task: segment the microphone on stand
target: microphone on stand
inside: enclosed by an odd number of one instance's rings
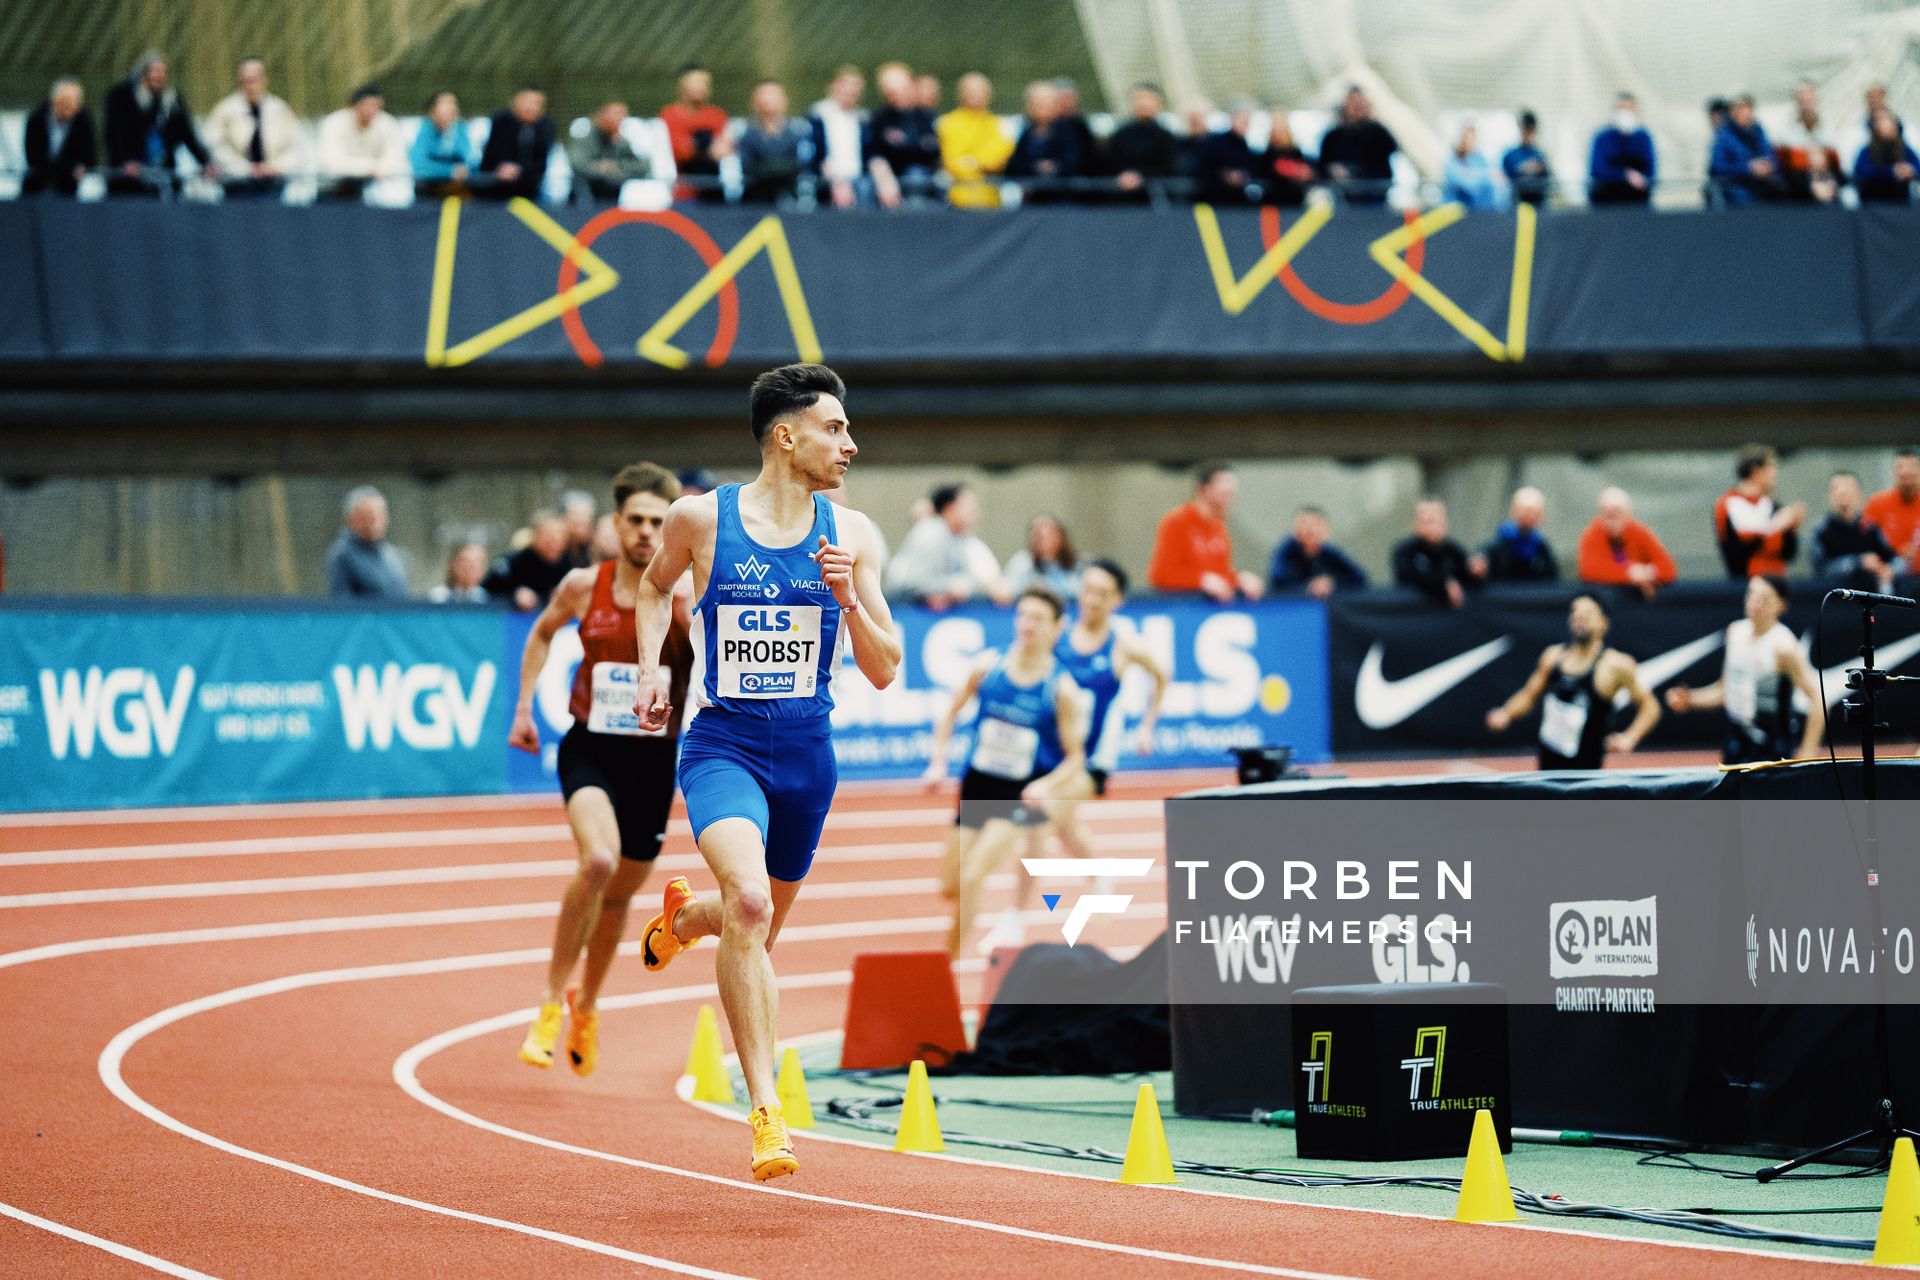
[[[1828,593],[1830,597],[1840,600],[1872,605],[1911,609],[1920,607],[1920,602],[1910,597],[1846,589],[1835,589]]]

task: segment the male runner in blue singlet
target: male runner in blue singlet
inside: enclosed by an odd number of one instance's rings
[[[881,587],[884,554],[877,531],[864,514],[829,503],[823,492],[839,487],[856,453],[844,407],[845,384],[825,366],[798,363],[764,373],[752,383],[751,424],[764,464],[757,479],[675,501],[636,599],[642,722],[650,728],[667,724],[671,701],[653,671],[670,628],[672,584],[691,566],[694,592],[692,696],[698,712],[683,733],[679,779],[695,840],[720,886],[718,899],[695,899],[684,877],[668,884],[661,913],[642,932],[642,963],[657,970],[701,937],[718,937],[717,979],[752,1105],[753,1173],[760,1181],[794,1172],[798,1166],[776,1091],[777,990],[769,953],[813,859],[837,778],[830,734],[831,683],[843,643],[850,644],[856,664],[876,689],[891,684],[903,655]]]

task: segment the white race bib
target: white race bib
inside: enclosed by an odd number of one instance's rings
[[[1020,726],[996,719],[982,719],[977,723],[975,744],[970,767],[980,772],[1003,778],[1024,781],[1032,775],[1040,742],[1039,730]]]
[[[716,606],[716,690],[722,698],[773,699],[811,697],[815,694],[821,651],[822,607],[813,605],[723,605]]]
[[[1571,703],[1549,694],[1543,701],[1540,741],[1550,752],[1567,757],[1578,756],[1590,709],[1583,703]]]
[[[639,668],[637,664],[602,662],[594,666],[591,684],[591,697],[587,727],[590,732],[628,736],[666,737],[666,728],[648,729],[643,727],[635,709],[639,687]],[[667,668],[657,668],[656,674],[659,685],[664,691],[669,675]]]

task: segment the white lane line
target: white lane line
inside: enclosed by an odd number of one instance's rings
[[[402,869],[383,871],[71,890],[0,896],[0,910],[124,902],[244,896],[571,876],[577,864],[571,859]],[[939,886],[934,877],[872,881],[821,882],[807,895],[808,899],[878,896],[936,891]],[[1012,885],[1011,876],[1003,874],[991,883],[1000,888]],[[896,851],[885,860],[899,860]],[[937,853],[939,846],[932,845],[929,853]]]
[[[192,1269],[131,1247],[47,1219],[5,1203],[0,1203],[0,1216],[8,1217],[142,1265],[164,1274],[188,1280],[216,1280],[207,1273]]]
[[[325,853],[416,848],[479,846],[572,841],[571,829],[564,822],[504,827],[448,828],[385,832],[361,832],[185,841],[85,848],[30,850],[0,853],[0,867],[55,865],[302,853]],[[1133,820],[1146,815],[1113,812],[1100,806],[1089,806],[1081,812],[1091,822]],[[940,822],[914,820],[871,824],[877,826],[946,826],[952,823],[953,810],[939,809]],[[821,851],[886,847],[885,841],[879,847],[864,843],[823,845]],[[668,835],[690,835],[683,820],[669,822]],[[1135,833],[1116,833],[1099,839],[1141,838]]]
[[[148,1036],[188,1018],[255,999],[313,987],[403,977],[413,977],[516,964],[544,958],[544,951],[517,951],[319,971],[265,980],[179,1004],[153,1014],[117,1034],[99,1057],[98,1070],[105,1087],[127,1107],[164,1128],[222,1152],[377,1199],[692,1274],[712,1274],[666,1260],[631,1254],[599,1243],[388,1192],[240,1146],[199,1130],[148,1102],[125,1081],[124,1064],[128,1053]],[[394,1066],[395,1080],[417,1100],[467,1122],[545,1146],[712,1185],[865,1212],[922,1220],[999,1234],[1160,1261],[1312,1280],[1345,1280],[1316,1273],[1087,1239],[993,1222],[806,1193],[575,1147],[496,1126],[441,1103],[417,1084],[413,1066],[450,1040],[445,1032],[404,1053]],[[707,982],[608,999],[609,1008],[717,998],[717,987]],[[905,922],[860,922],[810,928],[811,936],[847,938],[898,930]],[[843,985],[851,981],[850,971],[790,975],[779,983],[784,989]],[[491,1029],[525,1020],[531,1009],[488,1019],[484,1025]],[[917,923],[944,926],[944,916]]]
[[[485,810],[548,809],[558,814],[562,808],[554,791],[524,793],[318,801],[303,801],[60,811],[0,812],[0,828],[92,826],[287,819],[319,817],[343,818],[411,813]],[[1229,771],[1222,769],[1125,771],[1119,775],[1121,785],[1166,790],[1186,790],[1230,782]],[[922,797],[926,789],[918,780],[842,782],[835,794],[849,800]]]

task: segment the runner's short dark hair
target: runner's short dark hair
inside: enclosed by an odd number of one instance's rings
[[[636,493],[653,493],[670,503],[681,496],[682,486],[675,476],[663,467],[650,462],[638,462],[622,468],[613,479],[614,514],[623,509],[626,501]]]
[[[964,493],[968,491],[968,485],[957,483],[940,486],[933,490],[929,499],[933,511],[936,515],[943,514]]]
[[[1111,577],[1122,595],[1128,591],[1129,579],[1125,571],[1118,563],[1108,558],[1097,558],[1088,562],[1086,567],[1103,571]]]
[[[1059,595],[1045,586],[1033,585],[1022,591],[1014,603],[1016,607],[1020,602],[1030,598],[1040,601],[1050,607],[1056,619],[1063,618],[1065,606]]]
[[[783,416],[812,406],[825,394],[844,401],[846,390],[843,380],[829,368],[820,364],[802,363],[783,366],[763,373],[754,380],[750,392],[751,423],[756,443],[763,442],[770,427]]]
[[[1770,586],[1779,598],[1783,608],[1791,603],[1791,595],[1788,581],[1784,575],[1774,574],[1755,575]]]

